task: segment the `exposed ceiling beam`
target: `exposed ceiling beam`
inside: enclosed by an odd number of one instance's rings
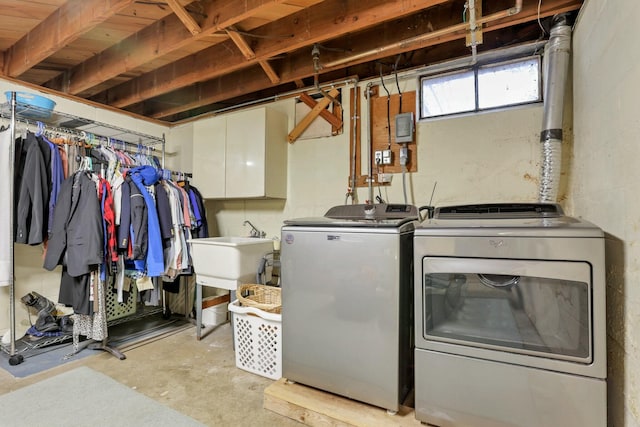
[[[213,0],[207,6],[205,13],[206,17],[200,25],[202,31],[194,36],[185,27],[177,16],[171,15],[145,28],[117,44],[94,56],[70,70],[68,83],[59,78],[48,82],[44,86],[72,94],[86,92],[105,81],[126,73],[148,62],[182,48],[199,39],[203,38],[281,3],[286,0],[248,0],[241,2],[234,0]],[[87,96],[95,94],[88,91]]]
[[[6,51],[3,70],[5,75],[12,77],[19,76],[102,22],[134,3],[134,0],[69,0],[25,35]]]
[[[455,19],[446,20],[444,16],[431,16],[427,14],[427,21],[440,23],[438,27],[426,31],[410,21],[413,17],[393,24],[385,29],[384,25],[376,28],[366,30],[352,36],[346,43],[352,52],[329,51],[324,52],[320,62],[323,67],[323,73],[343,68],[345,64],[355,65],[395,56],[407,52],[414,51],[458,40],[463,41],[469,29],[461,28]],[[485,22],[483,29],[483,33],[494,32],[509,27],[549,17],[558,14],[578,10],[582,4],[582,0],[548,0],[543,2],[538,15],[537,4],[531,3],[523,7],[522,11],[515,15]],[[313,68],[308,66],[308,59],[303,55],[296,55],[283,62],[279,70],[283,82],[287,82],[292,78],[300,78],[302,73],[307,73],[309,77],[313,72]],[[439,33],[436,38],[424,37],[430,33]],[[489,13],[482,19],[486,19],[493,13]],[[385,43],[381,44],[379,39],[384,39]],[[383,33],[384,37],[376,37]],[[417,17],[416,22],[421,21]]]
[[[226,31],[230,38],[236,45],[246,59],[250,60],[255,58],[255,53],[249,44],[239,31],[238,29],[231,25]],[[271,65],[265,60],[262,60],[258,63],[263,69],[273,84],[278,84],[281,80]]]
[[[281,82],[281,80],[279,76],[268,61],[264,60],[266,61],[259,61],[259,64],[263,70],[269,78],[272,83],[273,84],[277,84]]]
[[[239,31],[235,26],[231,26],[225,30],[230,38],[235,44],[247,60],[248,59],[255,59],[255,53],[249,44]]]
[[[169,6],[180,20],[182,22],[192,35],[196,35],[202,32],[200,25],[196,21],[182,5],[176,0],[166,0]]]
[[[430,25],[429,21],[445,23],[442,16],[430,16],[427,12],[425,16],[408,18],[372,28],[354,35],[348,41],[350,46],[358,46],[358,50],[367,51],[382,47],[377,54],[361,58],[353,63],[361,63],[457,40],[464,41],[466,31],[451,32],[436,39],[425,38],[418,44],[401,44],[403,40],[415,38],[425,33],[424,25]],[[266,89],[272,85],[260,72],[259,68],[255,67],[233,73],[163,96],[168,97],[172,95],[178,99],[193,99],[193,102],[183,102],[179,105],[150,113],[151,117],[162,118],[207,105]],[[281,61],[278,70],[282,83],[292,82],[313,76],[314,68],[309,56],[302,51]],[[517,24],[532,21],[538,19],[537,6],[531,4],[523,8],[520,14],[485,24],[484,34]],[[568,12],[579,9],[581,5],[581,0],[556,0],[552,2],[544,2],[540,12],[540,19],[558,13]],[[321,63],[337,60],[346,54],[339,52],[322,52]],[[448,26],[458,25],[459,20],[450,18],[449,23],[429,31],[437,31]],[[387,49],[379,44],[381,39],[394,48]],[[323,72],[332,71],[328,67]]]
[[[274,22],[262,26],[259,30],[260,34],[281,35],[282,37],[263,38],[257,39],[253,49],[256,55],[254,59],[248,60],[242,55],[232,55],[235,48],[234,42],[229,41],[216,45],[122,84],[109,90],[105,97],[110,105],[122,108],[180,88],[252,65],[280,54],[337,37],[349,32],[359,31],[385,21],[408,15],[446,2],[448,0],[367,0],[327,0],[319,4]],[[223,56],[226,61],[218,61]]]

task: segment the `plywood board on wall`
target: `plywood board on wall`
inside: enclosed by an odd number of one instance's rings
[[[395,142],[395,116],[400,113],[406,113],[413,112],[415,118],[416,92],[414,91],[403,93],[401,98],[399,94],[393,94],[388,98],[384,89],[378,86],[372,88],[371,109],[371,130],[372,152],[383,150],[390,148],[393,154],[393,163],[390,165],[377,165],[372,161],[372,168],[379,173],[402,173],[402,168],[400,164],[400,157],[399,153],[401,145]],[[413,141],[407,144],[409,151],[409,161],[406,168],[408,172],[417,172],[417,157],[415,133]],[[402,103],[402,107],[400,110],[400,98]]]
[[[401,112],[404,113],[413,112],[415,116],[416,91],[402,93],[402,108],[400,108],[400,94],[394,94],[389,97],[389,115],[387,120],[387,100],[386,91],[382,97],[379,87],[372,87],[371,92],[371,115],[370,119],[371,129],[372,157],[371,155],[372,183],[375,186],[390,184],[378,182],[378,174],[393,174],[402,172],[399,154],[401,145],[395,142],[395,115]],[[368,186],[368,177],[364,175],[360,165],[360,160],[367,151],[366,143],[360,135],[360,127],[358,124],[355,136],[351,130],[351,146],[350,155],[351,161],[355,163],[356,187]],[[391,148],[393,155],[393,164],[376,166],[373,153],[378,150],[386,150],[389,146],[389,124],[391,132]],[[409,150],[409,161],[407,165],[407,172],[414,172],[418,171],[417,162],[416,136],[414,131],[413,141],[407,145]],[[356,103],[356,117],[361,117],[357,95],[354,101],[354,95],[352,90],[352,109]],[[349,181],[351,186],[352,181],[351,175]],[[353,112],[350,117],[353,121]],[[361,123],[367,123],[364,119]],[[355,153],[352,152],[355,147]],[[354,127],[352,122],[351,127]]]

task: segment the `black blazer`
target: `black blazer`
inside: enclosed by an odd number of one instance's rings
[[[16,242],[33,245],[42,243],[47,233],[48,207],[51,187],[50,180],[51,171],[50,160],[50,148],[41,146],[41,142],[47,144],[42,140],[38,140],[33,133],[28,133],[24,145],[26,153],[16,153],[16,157],[20,156],[19,162],[24,161],[24,165],[18,164],[22,169],[18,191],[16,218]],[[45,154],[49,156],[49,164]],[[26,154],[23,160],[21,154]]]
[[[104,261],[103,219],[95,183],[89,176],[86,171],[79,171],[64,181],[60,191],[54,213],[53,225],[45,257],[44,268],[52,270],[58,265],[66,265],[69,276],[76,277],[88,273]]]

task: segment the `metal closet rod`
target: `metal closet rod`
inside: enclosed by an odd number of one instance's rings
[[[138,152],[141,146],[146,150],[156,151],[155,144],[164,142],[161,138],[152,144],[141,141],[138,143],[117,139],[116,137],[110,137],[98,134],[88,131],[49,125],[44,122],[34,121],[24,118],[15,118],[15,121],[23,124],[37,126],[39,123],[43,123],[45,130],[48,131],[62,133],[69,135],[89,138],[94,137],[100,142],[105,141],[116,147],[123,144],[123,148],[127,146],[135,148]],[[11,119],[10,114],[8,116],[5,112],[0,113],[0,117],[7,119]]]
[[[138,137],[144,145],[149,145],[164,144],[165,140],[164,134],[161,136],[156,136],[110,124],[101,122],[71,114],[43,109],[35,106],[24,104],[16,101],[15,105],[25,111],[40,113],[44,115],[52,115],[59,119],[64,119],[68,121],[77,121],[81,123],[80,126],[85,126],[102,127],[111,130],[117,131],[122,134],[126,134]],[[6,118],[11,118],[11,105],[6,104],[2,104],[0,110],[0,116]],[[37,120],[32,119],[22,116],[20,112],[16,112],[16,119],[30,123],[35,123]],[[82,129],[62,128],[74,131],[82,131]],[[87,129],[83,131],[92,133],[97,136],[97,134]],[[42,122],[46,124],[46,120],[39,120]]]

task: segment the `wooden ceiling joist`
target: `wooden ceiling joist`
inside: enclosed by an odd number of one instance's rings
[[[509,0],[475,1],[475,37],[471,37],[471,13],[465,0],[170,0],[151,1],[129,0],[0,0],[0,68],[6,75],[18,77],[21,82],[79,97],[113,108],[173,121],[275,96],[323,82],[342,82],[353,77],[359,81],[379,78],[380,72],[405,71],[434,63],[472,55],[469,43],[478,45],[479,53],[548,38],[548,28],[561,20],[572,26],[585,0]],[[312,54],[314,45],[322,52],[317,61]],[[311,109],[318,102],[304,97]],[[329,120],[326,110],[319,114]]]
[[[45,86],[72,94],[84,93],[88,96],[93,95],[89,90],[108,80],[129,72],[144,64],[182,48],[197,40],[213,34],[283,2],[285,0],[253,0],[239,3],[235,0],[214,0],[209,3],[205,13],[206,17],[200,25],[202,31],[195,35],[191,34],[177,16],[171,15],[162,20],[158,21],[119,43],[94,56],[70,70],[68,83],[59,78],[46,83]]]
[[[385,21],[408,15],[446,2],[446,0],[370,0],[366,2],[359,0],[328,0],[287,17],[260,27],[260,34],[282,35],[283,36],[257,39],[253,49],[257,57],[249,61],[242,55],[234,55],[228,51],[235,49],[235,44],[229,41],[216,45],[122,84],[108,91],[105,98],[110,105],[121,108],[209,79],[249,66],[283,53],[335,38],[347,33],[361,30]],[[219,61],[219,57],[224,57],[226,61]]]
[[[373,51],[376,47],[380,47],[378,54],[360,58],[356,63],[362,63],[409,51],[418,48],[423,48],[457,40],[464,46],[465,31],[451,33],[435,39],[423,38],[418,46],[400,43],[406,39],[412,39],[424,34],[425,30],[411,17],[385,28],[384,25],[363,31],[350,39],[350,43],[366,51]],[[173,92],[174,96],[179,99],[193,98],[194,102],[184,102],[179,105],[153,112],[151,116],[155,118],[164,118],[186,111],[249,93],[266,89],[272,85],[265,78],[260,78],[258,70],[252,68],[225,75],[197,85],[197,93],[185,94],[193,88]],[[282,83],[293,82],[313,76],[314,69],[307,53],[300,52],[290,56],[280,62],[279,73]],[[485,34],[513,24],[508,19],[526,22],[538,19],[537,6],[528,4],[518,15],[489,23],[483,30]],[[580,0],[557,0],[555,6],[561,6],[563,11],[577,10],[580,6]],[[328,63],[349,54],[338,52],[325,52],[322,56]],[[550,5],[541,9],[539,17],[543,18],[555,14],[555,9]],[[459,21],[449,17],[450,23],[443,22],[443,27],[456,25]],[[379,39],[384,39],[388,45],[394,45],[392,50],[380,45]],[[416,20],[431,21],[423,17]],[[439,16],[433,16],[434,19],[443,19]],[[439,27],[430,31],[439,31]]]
[[[12,77],[18,77],[48,57],[96,26],[132,4],[136,0],[69,0],[29,32],[6,51],[3,70],[5,75]]]

